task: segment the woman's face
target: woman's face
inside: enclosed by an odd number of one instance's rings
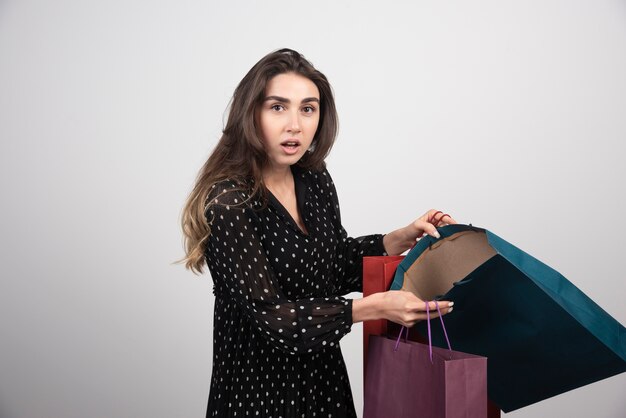
[[[304,154],[310,146],[318,126],[320,115],[320,98],[317,86],[310,79],[294,73],[282,73],[270,79],[266,86],[264,99],[257,112],[257,119],[268,156],[270,165],[269,169],[284,169],[297,162]]]

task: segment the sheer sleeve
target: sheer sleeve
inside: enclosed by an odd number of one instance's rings
[[[326,168],[322,173],[321,180],[322,186],[329,198],[339,240],[339,244],[337,248],[336,261],[334,266],[336,271],[337,282],[335,290],[336,294],[343,295],[352,292],[363,292],[363,278],[362,269],[364,256],[377,256],[388,255],[385,250],[383,243],[384,234],[377,234],[367,235],[355,238],[349,237],[345,229],[342,225],[338,197],[334,183]]]
[[[287,299],[279,287],[262,245],[261,239],[263,232],[258,221],[258,213],[247,203],[242,203],[246,197],[246,193],[235,190],[235,184],[221,182],[210,193],[206,215],[211,228],[205,252],[208,266],[217,292],[229,295],[250,319],[259,332],[278,348],[292,354],[309,353],[318,351],[328,346],[333,346],[352,329],[352,300],[339,296],[299,299]]]

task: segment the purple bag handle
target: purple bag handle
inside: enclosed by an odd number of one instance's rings
[[[407,328],[404,326],[402,326],[398,338],[394,347],[394,352],[397,351],[402,334],[406,328],[407,333],[406,331],[405,341],[406,343],[408,336],[408,328]]]
[[[429,301],[426,302],[427,318],[428,337],[429,343],[429,351],[431,363],[433,362],[432,355],[432,341],[431,337],[430,316]],[[443,319],[439,308],[438,301],[434,300],[437,309],[444,333],[449,350],[452,351],[451,345],[449,340]],[[406,328],[405,343],[408,337],[408,328],[402,326],[393,351],[397,351],[402,334]]]

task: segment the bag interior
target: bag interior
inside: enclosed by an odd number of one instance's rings
[[[424,250],[417,259],[405,273],[402,289],[413,293],[422,300],[433,300],[448,292],[453,286],[482,264],[498,253],[490,246],[485,232],[481,230],[469,230],[459,232],[439,240]]]

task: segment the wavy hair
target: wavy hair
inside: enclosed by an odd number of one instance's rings
[[[338,130],[338,119],[332,89],[325,75],[319,71],[301,54],[291,49],[283,48],[270,53],[255,64],[238,84],[231,99],[227,121],[221,137],[197,175],[194,186],[187,199],[182,212],[181,220],[186,256],[174,263],[185,263],[185,267],[196,274],[203,273],[205,262],[204,254],[206,242],[212,231],[205,215],[209,204],[207,197],[213,185],[227,179],[234,181],[249,195],[249,199],[259,199],[265,206],[267,199],[262,174],[262,170],[269,162],[260,130],[256,122],[255,113],[263,101],[267,84],[274,76],[285,73],[295,73],[310,79],[320,91],[320,120],[310,148],[296,164],[302,168],[320,171],[325,167],[325,159],[333,146]]]

